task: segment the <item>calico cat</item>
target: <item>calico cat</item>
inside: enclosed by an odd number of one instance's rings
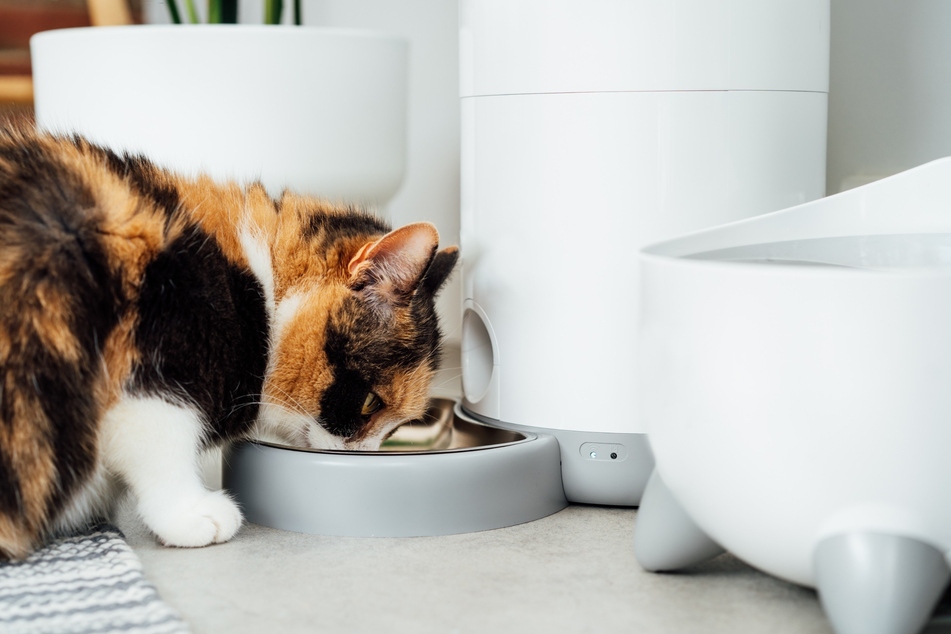
[[[243,518],[227,494],[205,490],[198,476],[200,450],[251,434],[316,448],[373,449],[401,423],[424,414],[429,384],[440,360],[440,335],[433,300],[457,262],[457,248],[439,250],[435,227],[423,222],[394,230],[365,212],[287,193],[275,202],[259,184],[246,187],[171,174],[140,157],[119,155],[79,138],[62,138],[17,128],[0,132],[0,558],[23,558],[55,532],[74,527],[105,511],[121,490],[128,488],[146,525],[168,546],[199,546],[231,539]]]

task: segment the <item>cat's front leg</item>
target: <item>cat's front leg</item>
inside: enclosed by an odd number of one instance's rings
[[[100,447],[106,468],[124,478],[136,499],[138,512],[145,523],[165,544],[173,546],[196,547],[230,540],[240,527],[242,516],[237,506],[224,492],[207,490],[200,480],[198,460],[202,437],[202,424],[197,412],[187,406],[173,404],[156,397],[124,397],[104,417]]]

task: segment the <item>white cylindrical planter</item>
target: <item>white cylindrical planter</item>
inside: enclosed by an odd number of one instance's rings
[[[300,27],[234,25],[190,26],[141,26],[71,29],[40,33],[31,39],[37,123],[42,129],[79,134],[114,149],[145,154],[159,164],[182,172],[205,172],[218,179],[261,180],[273,196],[285,189],[331,198],[382,205],[399,189],[404,173],[406,146],[407,43],[403,39],[368,32]]]
[[[783,2],[685,0],[665,2],[462,0],[460,42],[462,125],[463,379],[465,411],[493,424],[555,435],[560,442],[566,494],[574,502],[636,505],[652,465],[644,421],[638,420],[636,322],[639,310],[637,248],[652,241],[812,200],[824,194],[829,18],[829,0],[790,0]]]

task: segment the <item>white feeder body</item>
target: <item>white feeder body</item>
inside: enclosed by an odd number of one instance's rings
[[[791,0],[783,2],[688,0],[661,3],[638,1],[461,0],[460,40],[462,136],[463,368],[464,408],[486,422],[555,435],[561,444],[566,491],[571,501],[636,505],[652,463],[637,415],[636,336],[639,292],[637,250],[646,243],[812,200],[824,194],[829,18],[829,0]]]
[[[942,552],[951,551],[951,509],[943,502],[951,471],[946,449],[951,443],[951,329],[951,159],[946,159],[806,205],[650,246],[642,252],[643,288],[641,407],[662,479],[692,519],[716,542],[757,567],[797,583],[815,585],[815,548],[827,538],[860,532],[907,537],[932,545]]]

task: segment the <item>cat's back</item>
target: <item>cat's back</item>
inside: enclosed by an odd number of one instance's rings
[[[37,350],[30,350],[31,346],[43,346],[47,357],[75,362],[101,351],[83,348],[92,346],[101,348],[139,282],[143,270],[167,243],[170,213],[151,198],[136,191],[122,171],[131,168],[115,155],[82,141],[40,134],[27,129],[0,129],[0,362],[6,367],[19,362],[36,361]],[[155,169],[143,162],[141,169]]]
[[[95,251],[115,269],[120,265],[120,258],[128,259],[136,257],[122,241],[135,240],[139,249],[157,251],[165,241],[178,205],[175,183],[170,177],[144,159],[123,157],[78,138],[63,138],[39,133],[27,128],[0,128],[0,244],[21,256],[42,254],[51,248],[74,245],[95,257]],[[15,258],[10,255],[0,265],[6,267]]]

